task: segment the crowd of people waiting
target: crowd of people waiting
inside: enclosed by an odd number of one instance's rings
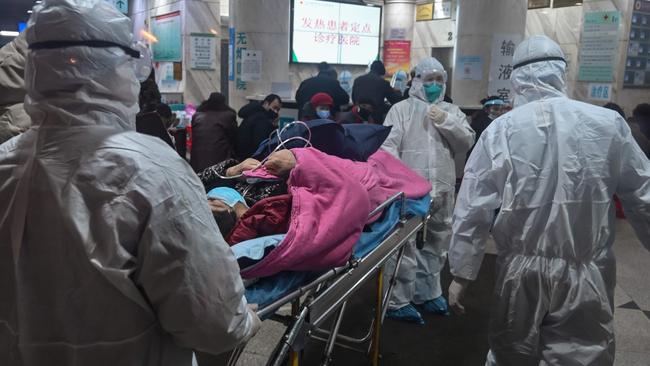
[[[287,149],[274,152],[260,161],[253,156],[277,128],[283,100],[273,93],[234,112],[222,93],[212,93],[193,116],[189,165],[172,150],[183,136],[169,107],[162,103],[153,75],[138,84],[135,50],[131,48],[130,20],[108,5],[65,0],[47,1],[36,9],[27,31],[0,52],[0,119],[0,267],[0,291],[6,295],[0,308],[0,359],[2,365],[83,364],[187,365],[191,349],[219,355],[255,335],[260,321],[244,296],[238,265],[224,240],[258,202],[273,198],[274,212],[287,213],[287,176],[296,166],[296,153]],[[490,232],[496,240],[500,253],[488,364],[523,364],[573,359],[574,363],[612,365],[614,354],[613,311],[612,196],[617,193],[642,243],[650,249],[650,161],[650,109],[648,104],[637,105],[629,122],[618,105],[606,105],[607,109],[575,101],[566,97],[566,60],[559,46],[549,38],[537,36],[525,40],[515,51],[512,79],[515,93],[513,104],[492,96],[481,101],[483,108],[470,119],[446,96],[447,72],[435,58],[424,58],[412,71],[409,89],[403,94],[389,85],[382,62],[377,61],[353,85],[352,100],[337,82],[335,69],[321,62],[318,75],[303,82],[296,93],[301,122],[335,121],[341,124],[373,124],[391,127],[381,147],[432,185],[430,215],[424,247],[418,248],[412,239],[405,250],[387,317],[422,324],[422,311],[443,315],[466,312],[462,304],[466,288],[477,276]],[[261,166],[280,180],[253,182],[231,179]],[[471,149],[462,187],[456,199],[455,156],[465,156]],[[453,280],[445,299],[439,277],[448,255]],[[144,138],[133,129],[162,139]]]

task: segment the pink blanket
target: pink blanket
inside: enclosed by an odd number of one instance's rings
[[[289,230],[283,242],[256,265],[242,272],[243,278],[266,277],[285,270],[298,271],[318,271],[342,265],[350,258],[353,248],[359,237],[371,211],[395,193],[403,191],[408,198],[420,198],[428,194],[432,187],[429,183],[387,152],[381,150],[370,157],[367,163],[351,161],[328,155],[312,148],[291,149],[296,157],[297,163],[288,180],[289,192],[293,197]]]

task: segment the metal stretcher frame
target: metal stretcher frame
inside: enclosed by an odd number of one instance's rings
[[[386,238],[369,253],[361,259],[351,259],[346,265],[329,270],[316,279],[257,311],[259,318],[268,318],[285,323],[287,328],[274,352],[266,364],[270,366],[279,366],[285,364],[287,357],[289,366],[299,366],[301,352],[310,338],[326,342],[325,348],[321,365],[328,365],[332,360],[331,356],[335,345],[365,353],[369,355],[374,366],[379,365],[379,344],[381,333],[381,328],[403,255],[405,246],[409,239],[420,232],[424,232],[426,217],[406,217],[406,196],[401,192],[391,197],[370,213],[369,218],[374,217],[395,202],[401,199],[401,209],[399,223]],[[338,334],[347,302],[352,295],[373,276],[376,276],[375,314],[367,334],[361,338],[353,338]],[[384,291],[384,265],[392,255],[397,255],[397,264],[391,274],[388,289]],[[242,345],[233,351],[228,365],[235,365],[246,346]],[[287,304],[292,304],[291,316],[280,316],[274,315],[277,310]],[[333,315],[336,315],[329,331],[318,328]],[[350,345],[370,344],[366,348],[362,349]],[[417,235],[419,241],[422,235]]]

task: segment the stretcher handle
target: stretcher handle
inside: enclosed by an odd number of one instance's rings
[[[294,299],[298,298],[309,291],[316,287],[320,284],[336,276],[352,267],[354,263],[352,261],[348,261],[346,265],[329,270],[315,280],[306,285],[299,288],[272,303],[257,311],[258,317],[263,318],[273,313],[282,306]]]
[[[402,200],[402,210],[404,209],[405,205],[404,205],[406,198],[404,192],[399,192],[389,198],[373,210],[371,212],[368,217],[371,218],[375,216],[381,212],[386,208],[398,200]]]

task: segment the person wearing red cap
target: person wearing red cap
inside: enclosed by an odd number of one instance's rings
[[[315,111],[318,118],[323,119],[332,119],[331,110],[334,102],[331,96],[326,93],[317,93],[311,98],[310,102],[312,106]]]

